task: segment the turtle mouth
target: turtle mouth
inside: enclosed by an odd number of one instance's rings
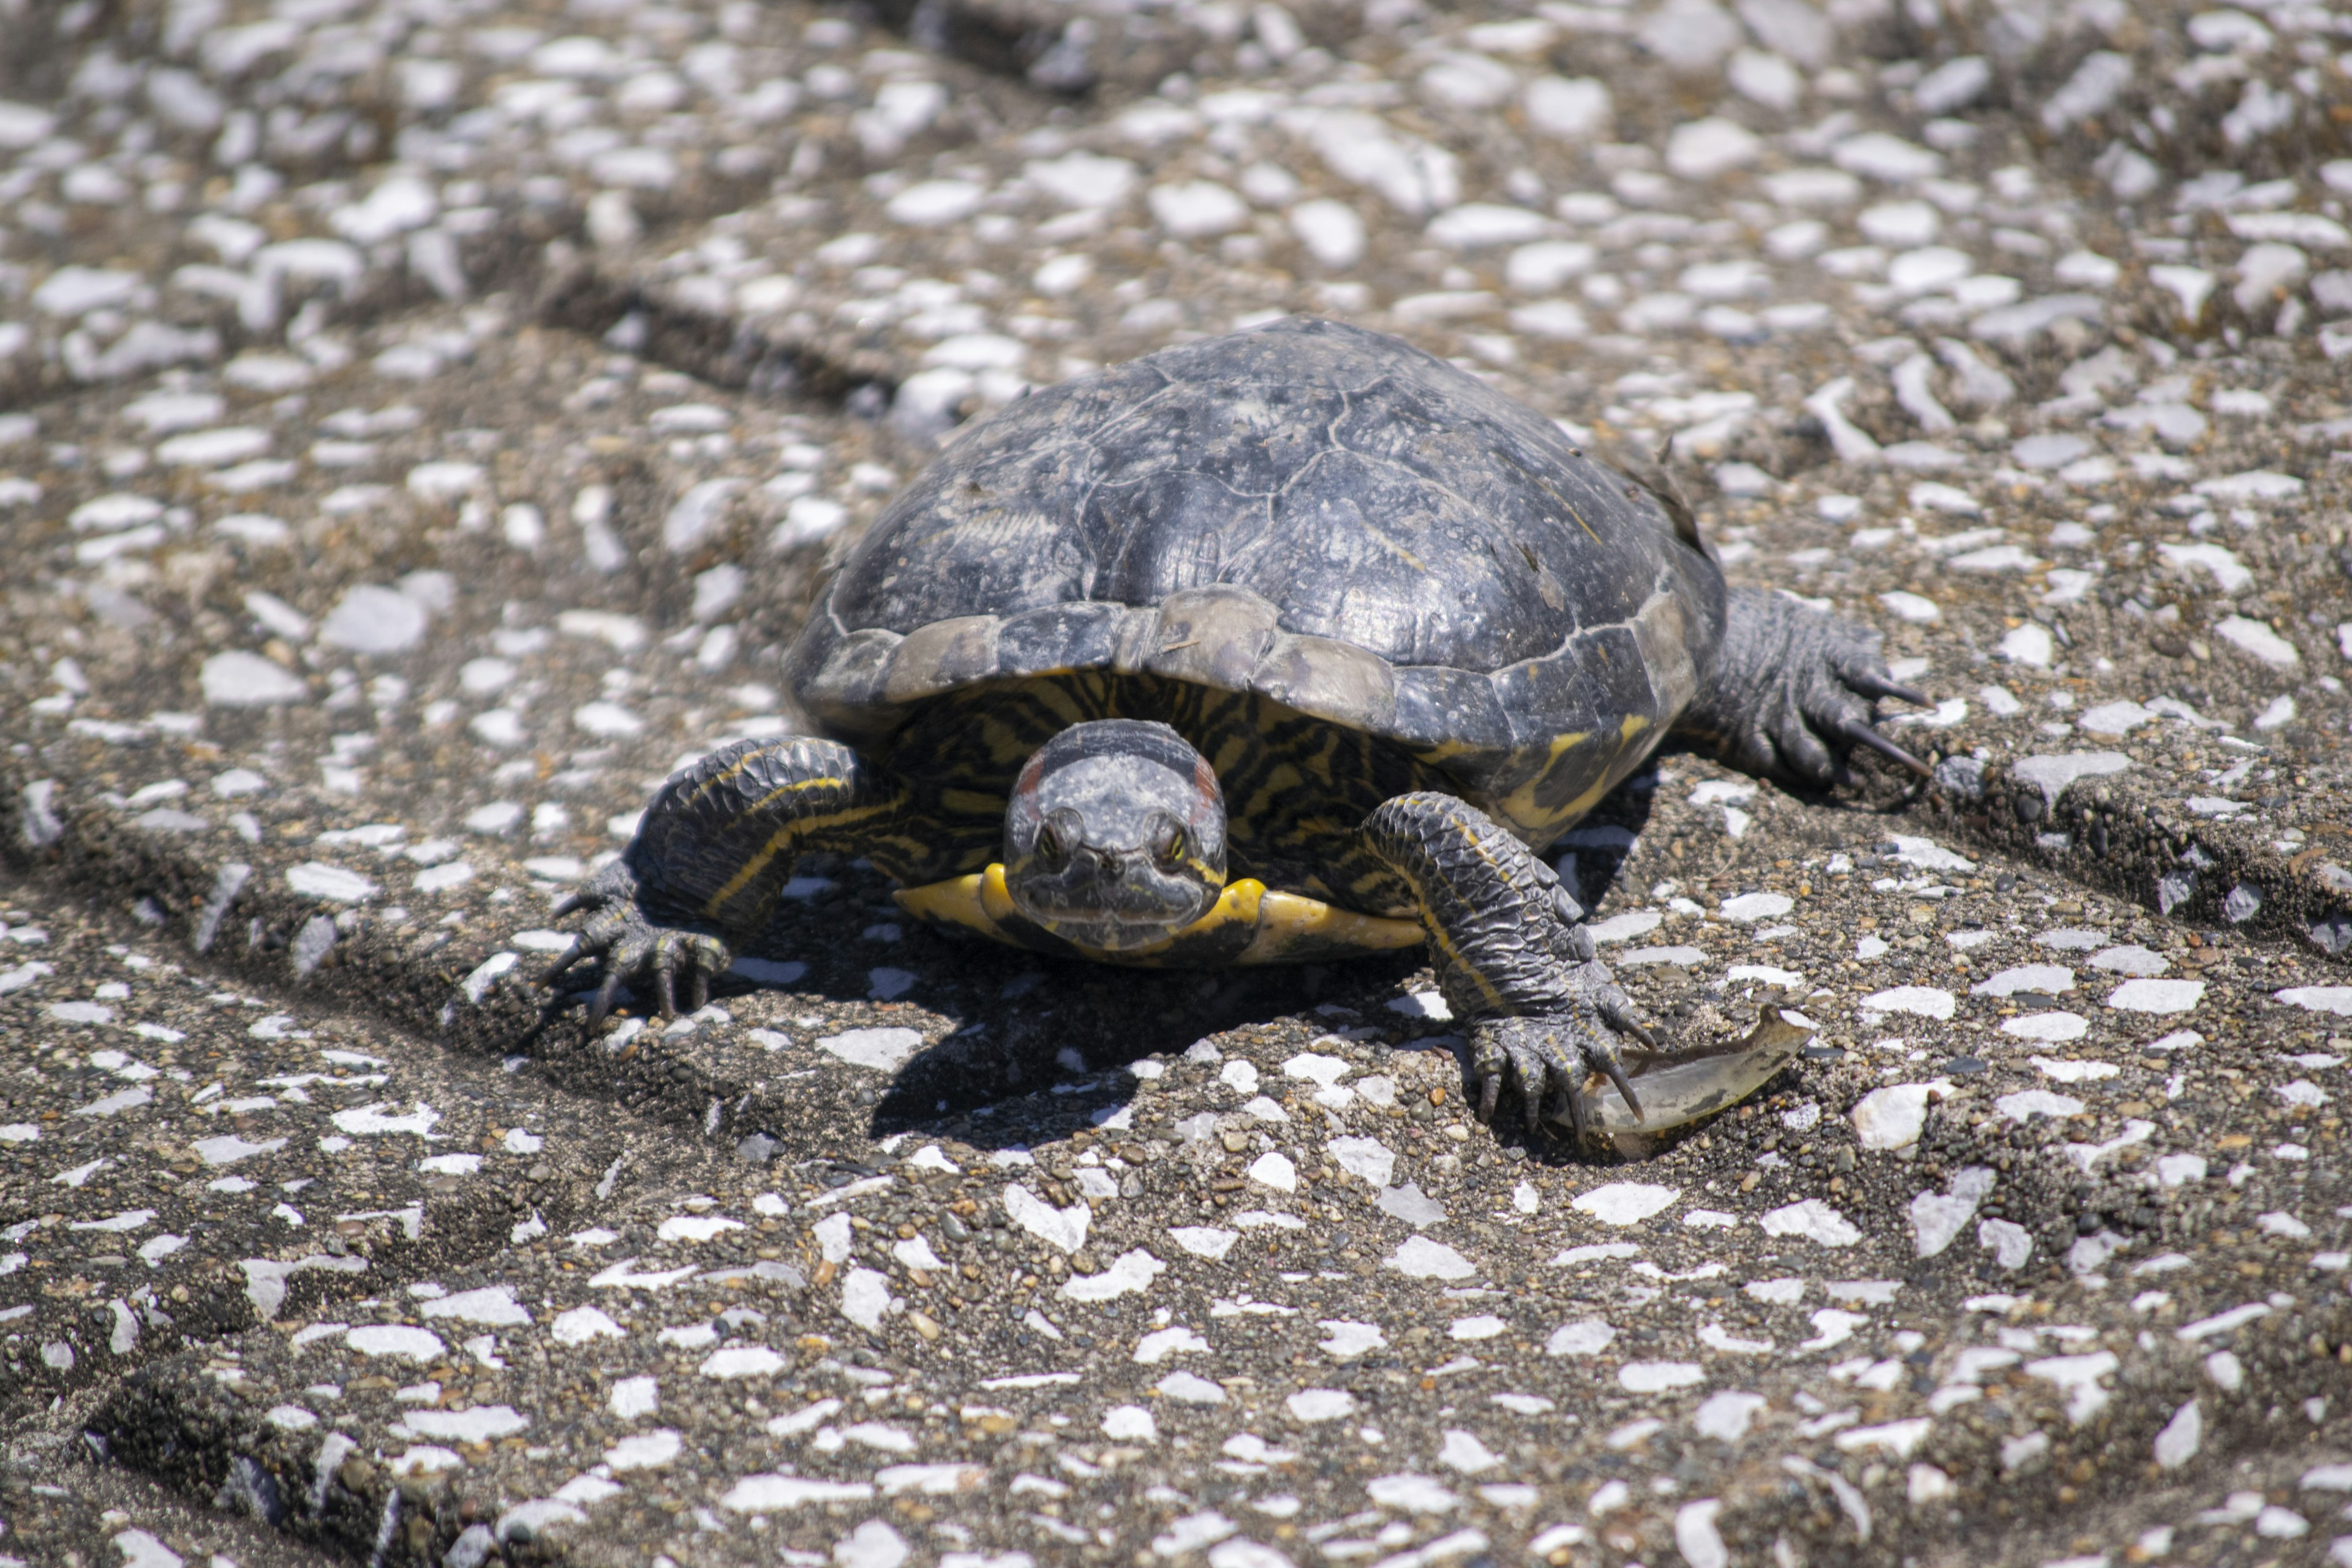
[[[1027,875],[1007,878],[1007,890],[1020,911],[1049,932],[1076,944],[1103,951],[1127,951],[1161,942],[1202,918],[1214,903],[1220,889],[1188,873],[1190,868],[1167,868],[1150,856],[1081,849],[1068,856],[1066,865],[1052,872],[1026,867]]]

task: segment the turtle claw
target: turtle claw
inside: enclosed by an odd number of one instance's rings
[[[610,967],[606,972],[589,1006],[588,1021],[592,1027],[602,1024],[612,1011],[622,983],[622,971],[617,967]]]
[[[570,942],[537,976],[537,984],[551,987],[584,964],[600,970],[588,1005],[588,1020],[593,1028],[610,1016],[624,985],[649,990],[663,1017],[675,1016],[681,976],[693,1012],[708,1003],[711,977],[728,967],[733,958],[726,944],[714,935],[665,924],[647,915],[640,902],[635,879],[624,863],[616,861],[586,885],[553,906],[557,914],[588,910],[591,916]]]
[[[1877,672],[1864,668],[1842,672],[1846,686],[1861,696],[1875,700],[1894,699],[1919,707],[1932,706],[1931,699],[1913,689],[1901,685]]]
[[[1869,723],[1850,720],[1837,726],[1837,732],[1852,744],[1858,744],[1874,750],[1906,767],[1922,777],[1932,777],[1932,769],[1926,763],[1878,732]]]
[[[1473,1069],[1479,1079],[1478,1112],[1482,1121],[1492,1123],[1506,1087],[1517,1096],[1526,1131],[1533,1134],[1545,1120],[1566,1121],[1580,1140],[1593,1121],[1585,1081],[1596,1073],[1608,1079],[1639,1114],[1639,1100],[1612,1037],[1612,1010],[1591,1002],[1580,1002],[1559,1014],[1545,1016],[1515,1016],[1481,1020],[1474,1029]]]
[[[557,954],[532,977],[533,984],[541,987],[552,987],[560,979],[589,956],[589,949],[576,934],[568,946]]]

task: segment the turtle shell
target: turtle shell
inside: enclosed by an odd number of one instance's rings
[[[1585,457],[1555,425],[1461,370],[1388,336],[1334,322],[1291,318],[1264,328],[1174,347],[1028,395],[977,425],[895,500],[840,570],[786,660],[793,692],[818,725],[852,745],[885,740],[918,704],[975,683],[1083,671],[1144,673],[1257,695],[1308,715],[1389,738],[1433,764],[1531,844],[1544,845],[1648,754],[1710,665],[1725,617],[1723,579],[1685,519],[1680,525],[1654,494]]]

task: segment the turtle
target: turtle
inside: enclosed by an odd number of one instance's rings
[[[557,908],[587,918],[541,981],[602,970],[588,1006],[600,1021],[625,984],[672,1014],[682,985],[691,1006],[768,921],[799,857],[817,850],[866,858],[913,917],[1026,949],[1111,963],[1212,967],[1425,950],[1445,1002],[1464,1025],[1482,1120],[1511,1092],[1531,1130],[1544,1118],[1583,1131],[1609,1084],[1643,1115],[1620,1050],[1658,1049],[1651,1026],[1598,959],[1583,910],[1543,852],[1669,740],[1799,790],[1844,783],[1857,744],[1927,769],[1874,729],[1881,700],[1927,700],[1889,678],[1875,636],[1782,595],[1727,586],[1686,505],[1592,459],[1556,424],[1465,371],[1394,338],[1327,319],[1294,318],[1171,347],[1024,395],[969,427],[887,506],[827,584],[783,661],[790,689],[814,731],[734,742],[686,766],[660,786],[626,849]]]

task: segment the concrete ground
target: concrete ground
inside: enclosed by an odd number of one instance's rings
[[[409,0],[27,1],[0,14],[0,1563],[1032,1565],[2352,1563],[2352,1207],[2347,478],[2352,478],[2352,11],[1956,0],[1316,6],[929,0],[919,6]],[[1938,763],[1932,785],[1865,763],[1853,790],[1799,800],[1686,753],[1661,757],[1557,849],[1620,980],[1685,1042],[1801,1027],[1802,1054],[1741,1106],[1696,1127],[1596,1152],[1481,1125],[1467,1113],[1460,1035],[1418,958],[1218,974],[1114,973],[955,942],[907,918],[865,864],[814,860],[708,1008],[666,1024],[635,1000],[595,1030],[527,984],[561,936],[551,903],[619,849],[663,776],[728,738],[796,727],[778,662],[828,568],[962,424],[1091,366],[1295,312],[1360,321],[1449,357],[1688,497],[1733,581],[1779,588],[1883,632],[1896,671],[1937,700],[1890,731]]]

